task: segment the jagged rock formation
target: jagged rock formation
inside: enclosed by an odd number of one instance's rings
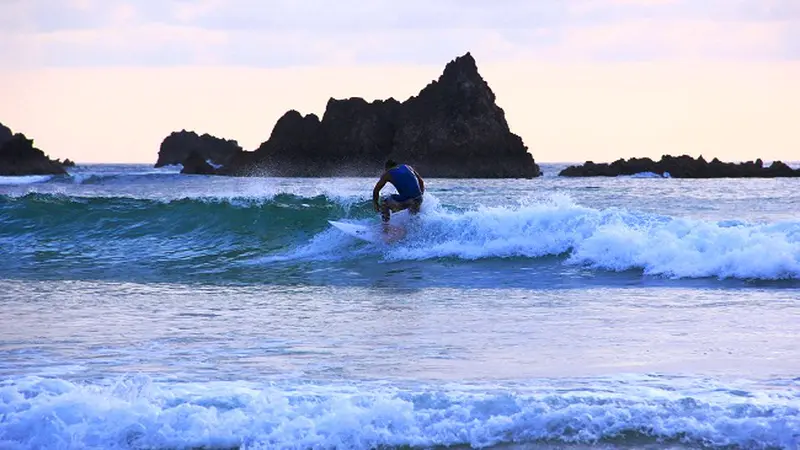
[[[172,133],[162,141],[155,167],[160,167],[168,165],[182,164],[192,153],[196,153],[205,161],[210,161],[219,165],[228,163],[234,155],[243,151],[242,147],[234,140],[228,140],[215,137],[208,134],[199,135],[192,131],[181,130],[183,131]]]
[[[541,175],[539,168],[519,136],[510,132],[503,110],[496,105],[494,93],[479,74],[473,57],[468,53],[448,63],[439,79],[432,82],[417,95],[401,103],[393,98],[368,102],[361,98],[329,99],[323,118],[310,114],[304,116],[294,110],[289,111],[277,121],[269,139],[252,152],[237,152],[215,173],[229,175],[316,176],[374,176],[381,173],[384,161],[388,158],[413,165],[423,177],[529,178]],[[188,141],[180,153],[175,148],[173,161],[185,159],[192,144]],[[162,162],[164,144],[158,160]]]
[[[20,133],[13,134],[9,128],[0,123],[0,175],[5,176],[34,175],[50,175],[65,174],[64,164],[57,160],[50,160],[44,152],[33,145],[33,140]]]
[[[558,176],[577,177],[606,176],[610,177],[648,172],[656,173],[662,176],[667,172],[671,178],[718,178],[783,177],[800,177],[800,169],[794,170],[780,161],[775,161],[768,167],[764,167],[761,159],[740,163],[724,163],[715,158],[709,163],[701,156],[696,159],[686,155],[676,157],[665,155],[657,162],[649,158],[632,158],[628,160],[620,159],[610,164],[606,163],[596,164],[591,161],[579,166],[571,166],[561,171]]]

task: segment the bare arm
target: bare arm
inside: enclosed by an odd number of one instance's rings
[[[373,190],[373,206],[376,211],[380,210],[379,209],[379,197],[381,189],[385,186],[386,183],[390,181],[390,178],[388,172],[385,172],[378,181],[375,186]]]
[[[412,168],[412,171],[416,177],[419,184],[421,193],[424,194],[425,188],[423,179],[419,175],[416,171],[416,170]]]

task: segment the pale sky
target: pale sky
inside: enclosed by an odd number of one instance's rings
[[[186,129],[236,140],[249,151],[268,138],[275,121],[289,109],[322,115],[328,97],[407,98],[438,77],[447,62],[469,50],[476,59],[480,73],[493,89],[513,132],[520,135],[537,162],[608,161],[621,157],[690,154],[727,160],[766,159],[800,160],[800,0],[415,0],[136,0],[0,0],[0,121],[16,131],[24,132],[51,156],[85,162],[155,162],[160,141],[172,131]]]

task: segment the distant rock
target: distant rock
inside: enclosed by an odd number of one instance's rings
[[[361,98],[329,99],[322,119],[313,114],[303,115],[291,109],[277,121],[269,139],[252,152],[234,152],[228,161],[214,161],[224,165],[216,173],[227,175],[316,176],[375,176],[382,172],[386,158],[413,165],[423,177],[530,178],[541,175],[540,169],[519,136],[510,132],[503,110],[495,104],[495,95],[480,75],[473,57],[468,53],[448,63],[438,80],[432,82],[417,95],[401,103],[393,98],[368,102]],[[192,139],[162,144],[158,165],[181,162],[189,152]]]
[[[611,177],[649,172],[661,175],[667,174],[674,178],[745,178],[800,177],[800,170],[794,170],[780,161],[775,161],[768,167],[764,167],[761,159],[740,163],[728,163],[722,162],[715,158],[709,163],[701,156],[696,159],[686,155],[675,157],[665,154],[658,162],[648,158],[632,158],[627,160],[621,159],[609,164],[603,163],[597,164],[591,161],[587,161],[582,165],[568,167],[560,172],[558,176],[573,177],[585,177],[602,176]]]
[[[197,151],[192,151],[182,163],[183,167],[180,173],[188,174],[211,175],[217,174],[215,168],[208,163]]]
[[[193,131],[181,131],[172,133],[162,141],[155,167],[170,165],[182,164],[193,152],[198,154],[203,161],[211,161],[219,165],[227,164],[234,155],[243,152],[242,147],[234,140],[227,140],[207,134],[199,135]]]
[[[20,133],[13,134],[9,128],[0,123],[0,175],[5,176],[38,175],[50,175],[65,174],[66,170],[60,161],[49,159],[44,152],[33,145],[33,140]]]

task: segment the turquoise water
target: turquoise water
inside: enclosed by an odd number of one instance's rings
[[[407,239],[393,245],[370,245],[338,233],[326,221],[378,222],[369,202],[374,179],[288,179],[181,176],[172,168],[154,170],[146,166],[91,166],[74,168],[68,177],[0,177],[0,448],[432,448],[436,446],[534,448],[798,448],[800,437],[800,179],[682,180],[641,177],[564,179],[553,176],[562,166],[544,166],[546,177],[533,180],[430,180],[422,213],[409,227]]]

